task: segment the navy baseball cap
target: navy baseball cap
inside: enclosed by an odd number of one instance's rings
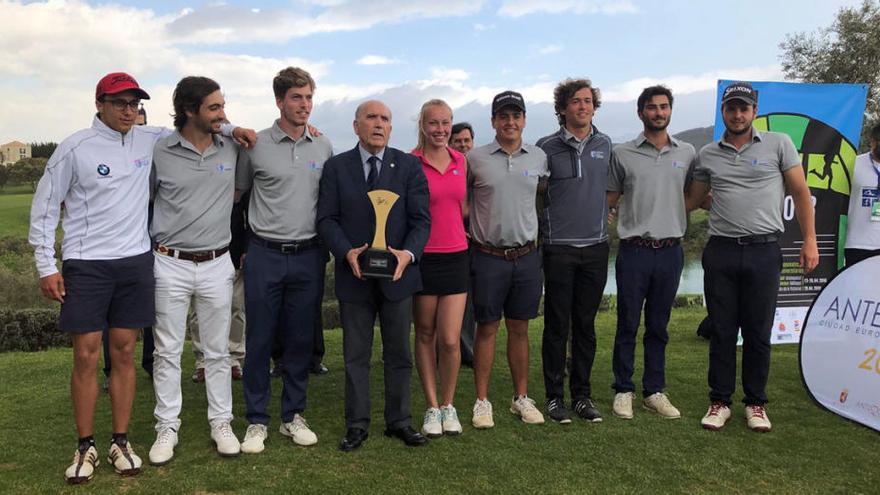
[[[496,113],[505,107],[510,106],[515,107],[525,113],[526,110],[523,97],[520,93],[513,91],[505,91],[498,94],[493,98],[492,107],[492,116],[494,117]]]

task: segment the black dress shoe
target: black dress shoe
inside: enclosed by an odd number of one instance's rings
[[[366,430],[359,428],[348,428],[345,435],[339,445],[340,450],[348,452],[359,448],[368,437],[368,433]]]
[[[385,430],[384,434],[388,437],[395,437],[403,441],[408,446],[421,446],[427,444],[427,439],[422,434],[416,431],[410,426],[404,426],[404,427],[392,429],[390,428]]]
[[[329,370],[323,363],[319,362],[311,367],[310,372],[311,374],[316,375],[322,375],[326,374],[330,371]]]

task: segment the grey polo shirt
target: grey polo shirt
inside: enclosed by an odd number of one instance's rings
[[[535,202],[538,179],[548,175],[547,157],[542,149],[523,143],[520,150],[510,155],[502,149],[497,140],[489,144],[472,149],[467,155],[471,201],[470,216],[470,232],[473,239],[479,243],[500,247],[518,246],[537,240],[538,226]]]
[[[295,241],[313,238],[316,234],[315,221],[319,182],[325,161],[332,156],[332,146],[325,136],[314,137],[306,130],[301,139],[295,140],[283,131],[276,120],[272,127],[259,132],[256,147],[241,153],[236,174],[236,189],[243,190],[252,189],[248,213],[250,229],[257,235],[263,238],[276,241]]]
[[[789,135],[773,132],[759,132],[753,128],[751,141],[739,150],[722,139],[708,144],[700,150],[693,176],[694,180],[708,183],[712,191],[713,199],[709,214],[709,235],[735,237],[770,234],[783,232],[782,207],[784,196],[784,183],[782,172],[800,165],[800,157]]]
[[[151,193],[154,203],[150,231],[152,240],[173,249],[188,251],[206,251],[227,247],[231,239],[230,221],[234,195],[235,166],[240,150],[230,138],[214,135],[212,143],[202,154],[177,131],[161,140],[154,146],[151,180]]]
[[[670,144],[659,150],[641,133],[636,139],[616,145],[612,157],[606,190],[621,193],[617,228],[619,238],[643,237],[652,239],[679,238],[684,236],[687,226],[686,208],[684,200],[684,190],[688,174],[695,161],[696,153],[693,146],[670,136]]]

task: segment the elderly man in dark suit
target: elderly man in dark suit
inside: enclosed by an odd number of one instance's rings
[[[320,183],[317,211],[317,230],[335,257],[335,281],[343,328],[343,347],[346,375],[345,408],[347,430],[340,444],[342,451],[356,450],[366,439],[370,418],[369,372],[375,317],[379,316],[381,328],[385,385],[385,435],[398,438],[410,446],[423,445],[427,440],[411,427],[410,381],[412,362],[409,340],[411,320],[411,295],[422,288],[419,270],[411,266],[420,258],[430,230],[429,197],[427,182],[418,159],[411,155],[387,146],[391,130],[391,111],[380,101],[366,101],[358,107],[353,125],[360,142],[351,150],[326,161]],[[370,190],[389,190],[399,195],[388,215],[386,233],[388,249],[396,258],[397,266],[392,279],[363,278],[358,260],[373,238],[377,222],[368,194]]]

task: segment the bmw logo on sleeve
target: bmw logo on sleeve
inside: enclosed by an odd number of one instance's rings
[[[99,164],[97,168],[98,173],[101,178],[108,177],[110,173],[110,168],[108,165],[104,164]]]

